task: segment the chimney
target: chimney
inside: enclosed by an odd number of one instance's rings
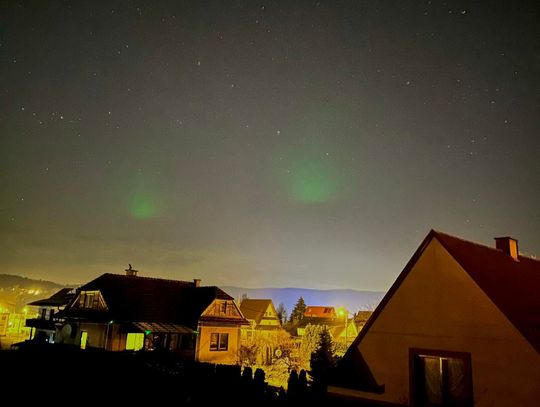
[[[496,248],[506,254],[510,256],[515,260],[518,261],[518,240],[510,237],[495,237],[496,244]]]
[[[193,286],[196,287],[200,287],[201,281],[201,279],[193,279]]]
[[[127,276],[131,276],[136,277],[137,275],[138,270],[133,269],[131,264],[129,264],[129,268],[127,269],[125,269],[126,275]]]

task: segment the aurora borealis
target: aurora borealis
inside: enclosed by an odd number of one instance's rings
[[[104,272],[122,272],[129,262],[144,275],[180,279],[200,278],[208,284],[266,287],[346,288],[386,290],[431,227],[491,246],[493,236],[513,235],[524,253],[540,255],[540,215],[538,208],[540,177],[540,82],[538,8],[534,2],[343,1],[199,2],[102,1],[98,2],[46,1],[1,2],[0,7],[0,272],[71,283],[86,281]]]

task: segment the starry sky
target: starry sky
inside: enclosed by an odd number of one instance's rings
[[[144,275],[180,279],[201,278],[205,284],[270,287],[343,288],[387,290],[431,227],[492,246],[494,236],[509,235],[519,239],[521,252],[540,255],[540,12],[535,1],[159,1],[0,1],[0,272],[70,283],[82,283],[104,272],[122,273],[129,262]]]

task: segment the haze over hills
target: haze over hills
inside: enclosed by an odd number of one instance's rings
[[[285,305],[288,316],[301,296],[307,305],[325,305],[339,307],[344,307],[351,312],[355,312],[361,310],[373,310],[383,297],[386,292],[365,291],[346,289],[339,289],[325,290],[301,288],[246,288],[230,286],[220,287],[237,300],[241,299],[243,294],[246,294],[248,298],[272,299],[276,308],[281,301]]]
[[[325,305],[339,307],[344,307],[352,312],[374,309],[384,295],[384,292],[366,291],[346,289],[321,290],[317,289],[299,288],[247,288],[232,286],[222,286],[221,288],[237,300],[240,300],[244,294],[251,298],[267,298],[272,299],[276,307],[282,302],[285,306],[289,314],[299,298],[303,297],[307,305]],[[26,290],[41,290],[39,297],[48,296],[66,286],[59,283],[43,280],[37,280],[16,275],[0,274],[0,289],[10,289],[14,287]],[[34,300],[39,298],[32,297]]]
[[[0,274],[0,288],[10,288],[18,286],[19,288],[28,289],[37,289],[45,291],[51,290],[58,289],[65,287],[64,285],[49,281],[45,280],[41,280],[33,279],[16,275],[4,274]]]

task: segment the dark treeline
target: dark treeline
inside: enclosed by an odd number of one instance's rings
[[[254,371],[250,368],[241,370],[240,366],[219,365],[181,361],[169,353],[149,352],[130,353],[72,349],[62,346],[48,346],[21,350],[0,352],[0,372],[2,387],[7,388],[25,386],[34,397],[39,395],[39,405],[57,405],[59,399],[72,400],[81,400],[109,405],[114,402],[142,404],[168,401],[178,406],[207,406],[216,403],[220,405],[253,406],[286,406],[311,404],[318,405],[327,398],[321,387],[308,385],[308,373],[292,371],[288,383],[288,391],[267,386],[264,370],[258,369]],[[331,400],[328,405],[337,405],[337,400]]]

